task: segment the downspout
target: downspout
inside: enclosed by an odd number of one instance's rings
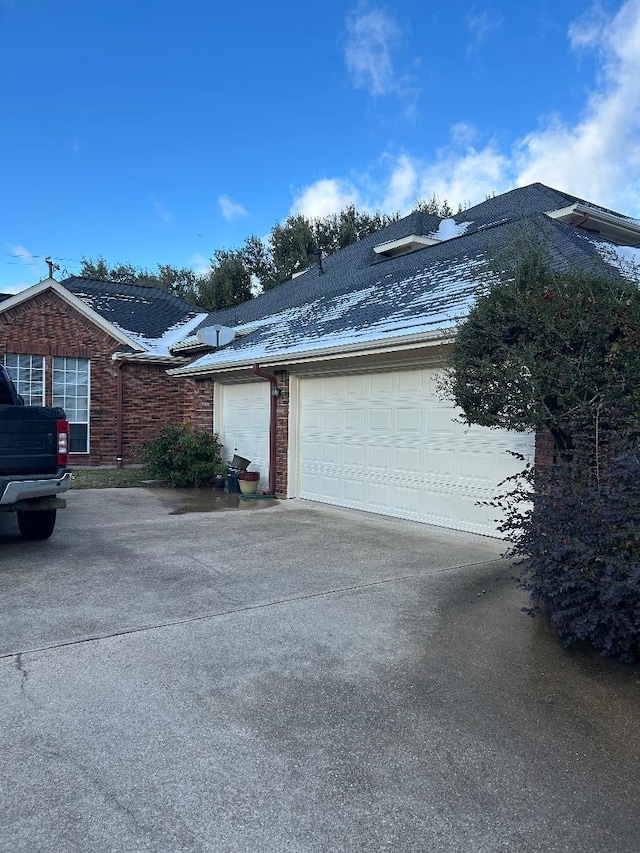
[[[269,437],[269,474],[267,494],[271,495],[275,495],[276,476],[276,435],[277,413],[277,401],[279,394],[276,376],[265,371],[257,363],[252,366],[253,373],[258,376],[267,380],[270,382],[270,414]]]
[[[117,468],[120,469],[123,467],[123,404],[124,368],[126,363],[124,359],[118,362],[117,383],[117,399],[116,422],[116,440],[117,444],[116,451],[116,460]]]

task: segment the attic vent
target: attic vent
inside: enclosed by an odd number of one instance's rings
[[[596,234],[608,241],[624,246],[638,246],[640,242],[640,221],[632,219],[580,203],[576,203],[567,207],[550,211],[545,214],[551,218]]]
[[[393,257],[409,253],[425,247],[435,245],[441,241],[427,236],[413,234],[392,241],[388,241],[374,246],[374,253],[388,257]]]

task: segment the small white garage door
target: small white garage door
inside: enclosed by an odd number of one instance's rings
[[[299,380],[300,417],[298,491],[301,497],[334,504],[496,537],[496,509],[476,505],[478,501],[493,498],[498,482],[523,467],[507,451],[516,451],[533,460],[534,436],[475,427],[469,428],[456,421],[456,410],[437,395],[437,372],[434,368],[355,375],[305,378]]]
[[[270,384],[266,381],[260,381],[233,385],[217,383],[215,387],[214,410],[216,414],[215,425],[224,447],[224,457],[229,460],[236,454],[252,461],[249,469],[260,471],[260,489],[267,489],[269,474],[269,432]]]

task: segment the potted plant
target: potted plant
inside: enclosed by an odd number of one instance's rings
[[[238,473],[238,482],[241,494],[256,494],[260,477],[259,472],[243,470]]]

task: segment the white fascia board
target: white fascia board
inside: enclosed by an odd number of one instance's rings
[[[635,237],[640,241],[640,226],[637,222],[625,217],[596,209],[588,205],[579,203],[574,204],[560,209],[546,212],[546,215],[553,219],[557,219],[564,221],[568,219],[573,215],[588,217],[588,221],[611,227],[613,229]]]
[[[137,342],[130,338],[121,330],[106,320],[93,309],[53,279],[47,279],[31,287],[0,303],[0,313],[15,307],[47,290],[51,290],[86,318],[120,343],[138,351],[144,352],[144,348]]]
[[[574,204],[568,206],[560,209],[555,209],[547,212],[544,214],[553,219],[558,219],[563,220],[569,217],[576,212],[578,205],[574,203]]]
[[[405,247],[418,249],[422,247],[436,245],[442,241],[426,236],[413,234],[395,240],[384,242],[373,247],[374,252],[378,254],[386,254]]]
[[[294,351],[267,358],[258,359],[260,364],[272,368],[289,364],[304,364],[335,360],[347,355],[384,354],[419,348],[425,346],[436,346],[451,343],[455,336],[455,328],[449,328],[426,333],[394,337],[393,342],[375,341],[360,342],[329,347],[312,351]],[[256,358],[239,361],[229,361],[210,366],[195,368],[184,367],[166,371],[170,375],[186,377],[211,375],[236,370],[245,370],[256,362]]]
[[[145,352],[137,352],[133,353],[125,352],[117,352],[112,354],[111,358],[115,361],[120,361],[163,364],[184,365],[189,363],[191,359],[184,357],[179,357],[168,355],[161,355]]]

